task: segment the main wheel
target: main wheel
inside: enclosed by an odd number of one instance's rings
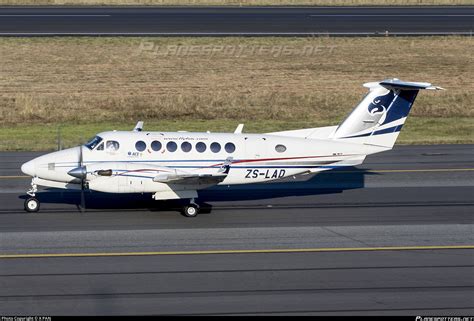
[[[199,211],[198,207],[196,206],[197,205],[192,204],[185,206],[183,209],[183,214],[187,217],[195,217],[198,215]]]
[[[27,212],[38,212],[40,208],[40,202],[35,198],[27,198],[29,199],[25,200],[24,207]]]

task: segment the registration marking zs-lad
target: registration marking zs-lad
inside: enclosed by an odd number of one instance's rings
[[[280,178],[284,177],[286,172],[284,169],[274,169],[276,170],[264,169],[261,170],[257,169],[247,169],[246,172],[245,178],[257,178],[261,177],[265,179],[269,179]]]

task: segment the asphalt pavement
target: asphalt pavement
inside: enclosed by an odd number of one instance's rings
[[[15,7],[0,7],[0,36],[151,36],[308,36],[317,35],[348,36],[405,35],[409,36],[428,35],[472,35],[474,24],[474,6],[404,6],[316,7],[150,7],[145,6],[137,7],[81,7],[55,6]]]
[[[19,170],[20,164],[41,153],[0,152],[0,311],[5,314],[105,314],[297,314],[469,315],[474,313],[474,241],[473,237],[474,145],[435,145],[431,146],[397,146],[391,151],[368,157],[363,166],[320,174],[308,180],[273,184],[212,188],[199,194],[208,211],[191,220],[179,214],[177,203],[152,201],[150,195],[114,195],[86,192],[87,212],[81,213],[78,208],[80,198],[77,193],[43,189],[38,194],[42,208],[38,214],[26,214],[22,208],[29,181]]]

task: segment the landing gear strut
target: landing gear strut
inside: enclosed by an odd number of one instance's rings
[[[40,202],[35,198],[35,194],[37,191],[37,185],[33,183],[33,180],[31,183],[31,189],[27,191],[27,193],[30,197],[26,199],[24,203],[24,207],[25,211],[30,212],[38,212],[40,208]]]
[[[190,200],[189,204],[184,206],[183,209],[183,215],[187,217],[196,217],[199,213],[199,205],[196,203],[194,198]]]

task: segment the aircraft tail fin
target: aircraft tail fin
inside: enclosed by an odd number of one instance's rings
[[[395,78],[377,82],[367,83],[363,86],[369,88],[369,92],[359,104],[343,122],[338,127],[332,136],[333,139],[344,140],[350,142],[370,145],[374,145],[390,149],[393,147],[402,127],[405,122],[418,93],[420,89],[439,90],[444,88],[433,86],[429,83],[419,82],[405,82]]]

